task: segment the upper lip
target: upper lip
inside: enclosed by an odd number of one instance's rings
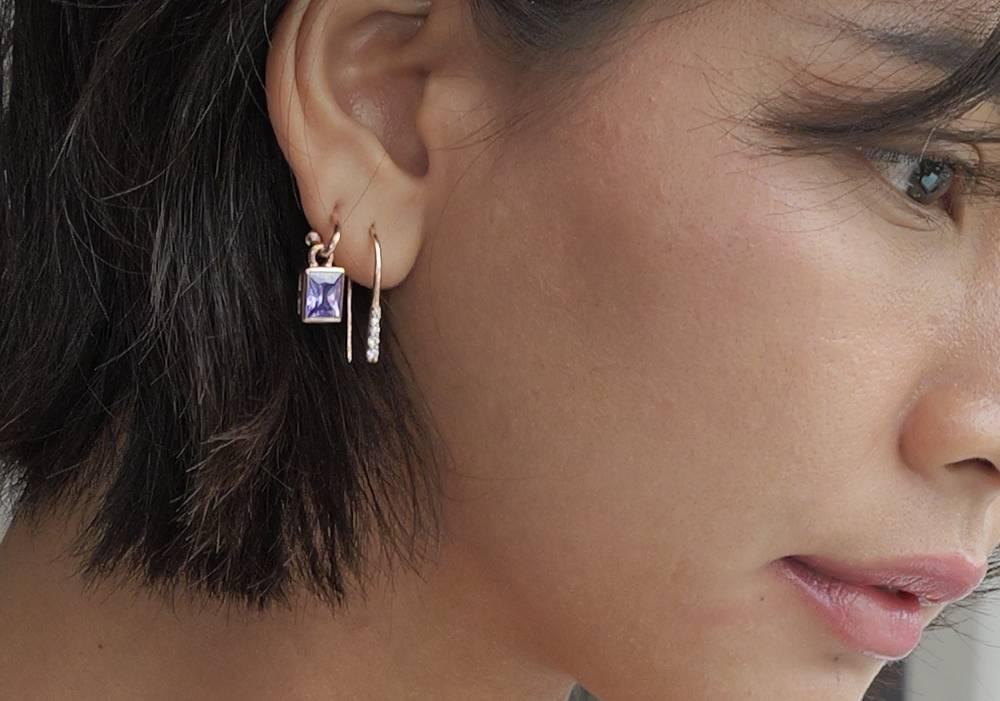
[[[965,598],[984,580],[987,570],[987,563],[978,563],[962,553],[949,553],[941,555],[914,556],[862,564],[841,562],[818,556],[795,556],[794,559],[821,573],[850,584],[880,587],[907,592],[917,597],[924,604],[948,604]]]

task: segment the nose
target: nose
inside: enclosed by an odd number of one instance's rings
[[[951,492],[962,491],[963,516],[978,521],[966,524],[982,533],[990,541],[981,545],[991,550],[1000,544],[1000,512],[994,514],[1000,507],[1000,392],[985,392],[982,383],[945,382],[924,391],[910,408],[902,425],[899,447],[902,458],[909,467],[934,483],[935,488]]]

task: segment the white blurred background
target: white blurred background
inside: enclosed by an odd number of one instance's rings
[[[1000,701],[1000,603],[999,594],[969,610],[956,608],[947,614],[947,621],[956,628],[927,632],[921,645],[907,660],[904,678],[904,701]]]

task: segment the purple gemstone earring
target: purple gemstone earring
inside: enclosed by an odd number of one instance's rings
[[[335,222],[333,235],[329,245],[324,245],[319,233],[312,231],[306,236],[305,242],[310,248],[308,256],[308,267],[301,272],[298,285],[299,301],[299,312],[304,323],[338,323],[343,320],[344,300],[344,288],[347,287],[347,359],[350,363],[352,359],[351,322],[351,281],[344,268],[333,265],[335,250],[341,236],[340,222]],[[317,260],[318,256],[325,259],[321,265]]]

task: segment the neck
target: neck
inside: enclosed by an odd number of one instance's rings
[[[427,562],[420,576],[398,571],[392,584],[371,582],[366,599],[351,599],[347,607],[331,611],[306,595],[296,596],[291,607],[265,613],[244,613],[175,599],[170,605],[121,582],[88,587],[75,572],[76,563],[65,555],[70,533],[54,521],[33,529],[15,520],[0,546],[0,677],[10,698],[29,700],[47,698],[80,701],[115,701],[127,699],[212,699],[218,701],[287,701],[291,699],[434,699],[438,701],[565,701],[574,681],[517,651],[530,649],[530,626],[505,607],[475,566],[445,547],[435,563]]]

